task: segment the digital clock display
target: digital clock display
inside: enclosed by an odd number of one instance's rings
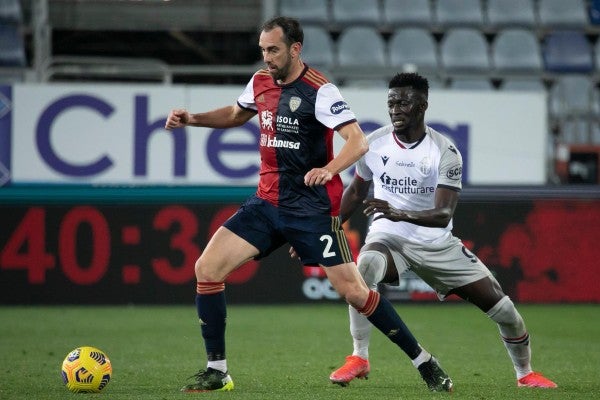
[[[51,303],[104,303],[108,304],[133,302],[150,303],[193,303],[195,288],[194,264],[211,236],[222,223],[237,210],[239,204],[181,205],[177,204],[151,205],[76,205],[12,206],[0,207],[3,222],[0,226],[0,298],[3,304]],[[252,302],[263,303],[271,300],[289,302],[307,300],[302,292],[303,269],[298,261],[290,259],[286,246],[261,261],[250,261],[227,277],[228,301]]]

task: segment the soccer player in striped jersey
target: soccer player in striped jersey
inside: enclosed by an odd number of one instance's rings
[[[296,20],[277,16],[262,26],[259,43],[266,68],[255,73],[234,105],[194,115],[183,109],[171,110],[166,122],[165,129],[177,129],[189,126],[228,128],[242,125],[257,114],[260,131],[259,145],[261,160],[259,184],[255,195],[248,199],[230,219],[216,231],[195,264],[196,286],[196,305],[207,357],[207,368],[196,373],[194,382],[183,387],[185,392],[222,391],[233,389],[233,381],[228,371],[225,349],[225,323],[226,319],[225,280],[230,273],[249,260],[264,257],[287,242],[295,248],[303,264],[323,266],[330,282],[343,299],[384,333],[412,359],[423,358],[424,352],[387,299],[380,297],[378,292],[368,289],[354,262],[340,221],[339,212],[343,188],[339,173],[357,161],[368,149],[366,139],[354,115],[336,87],[320,73],[301,61],[303,37],[302,29]],[[451,388],[451,382],[438,365],[430,362],[436,373],[431,379],[441,378],[446,389]],[[346,141],[335,157],[333,153],[333,131],[338,132]]]
[[[358,258],[358,267],[369,288],[374,291],[380,282],[388,283],[397,281],[403,272],[410,269],[434,289],[441,300],[453,293],[479,307],[496,325],[516,371],[517,386],[524,387],[556,388],[556,384],[531,368],[530,338],[522,317],[486,266],[452,234],[452,220],[461,188],[462,157],[451,141],[425,124],[424,116],[428,106],[428,80],[414,72],[395,75],[389,83],[387,106],[391,123],[373,132],[368,136],[369,150],[358,162],[354,179],[344,193],[341,206],[341,217],[344,222],[361,204],[366,203],[365,214],[373,218],[367,236]],[[330,375],[331,382],[345,384],[369,371],[368,351],[371,323],[350,307],[350,329],[354,346],[353,354],[346,358],[346,363]],[[372,183],[374,199],[366,200]]]

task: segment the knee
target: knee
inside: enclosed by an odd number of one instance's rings
[[[504,296],[486,313],[492,320],[499,324],[504,325],[519,325],[523,323],[523,321],[514,304],[508,296]]]
[[[220,274],[218,269],[210,267],[210,264],[205,261],[201,256],[196,262],[194,267],[196,279],[199,282],[220,282],[224,281],[225,277]]]
[[[356,282],[351,284],[343,285],[343,287],[336,287],[336,290],[340,296],[346,303],[355,308],[359,309],[363,307],[366,302],[370,292],[368,288],[360,282]]]
[[[367,250],[362,252],[361,252],[358,258],[358,269],[368,287],[372,288],[376,287],[378,283],[382,281],[386,273],[387,267],[387,259],[385,255],[378,251],[372,250]]]

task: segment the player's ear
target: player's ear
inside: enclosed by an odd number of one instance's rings
[[[302,44],[299,42],[295,42],[290,46],[290,50],[293,58],[299,57],[300,54],[302,49]]]
[[[426,100],[421,103],[421,111],[424,112],[427,110],[428,106],[428,102]]]

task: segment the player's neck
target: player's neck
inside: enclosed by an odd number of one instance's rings
[[[394,131],[394,133],[398,139],[402,142],[407,143],[414,143],[422,139],[425,134],[425,129],[422,127],[418,128],[420,129],[416,129],[408,131],[404,131],[400,132]]]
[[[292,64],[289,74],[288,74],[284,80],[280,79],[276,82],[281,85],[286,85],[291,83],[295,81],[301,75],[303,71],[305,66],[303,62],[299,59],[297,61]]]

